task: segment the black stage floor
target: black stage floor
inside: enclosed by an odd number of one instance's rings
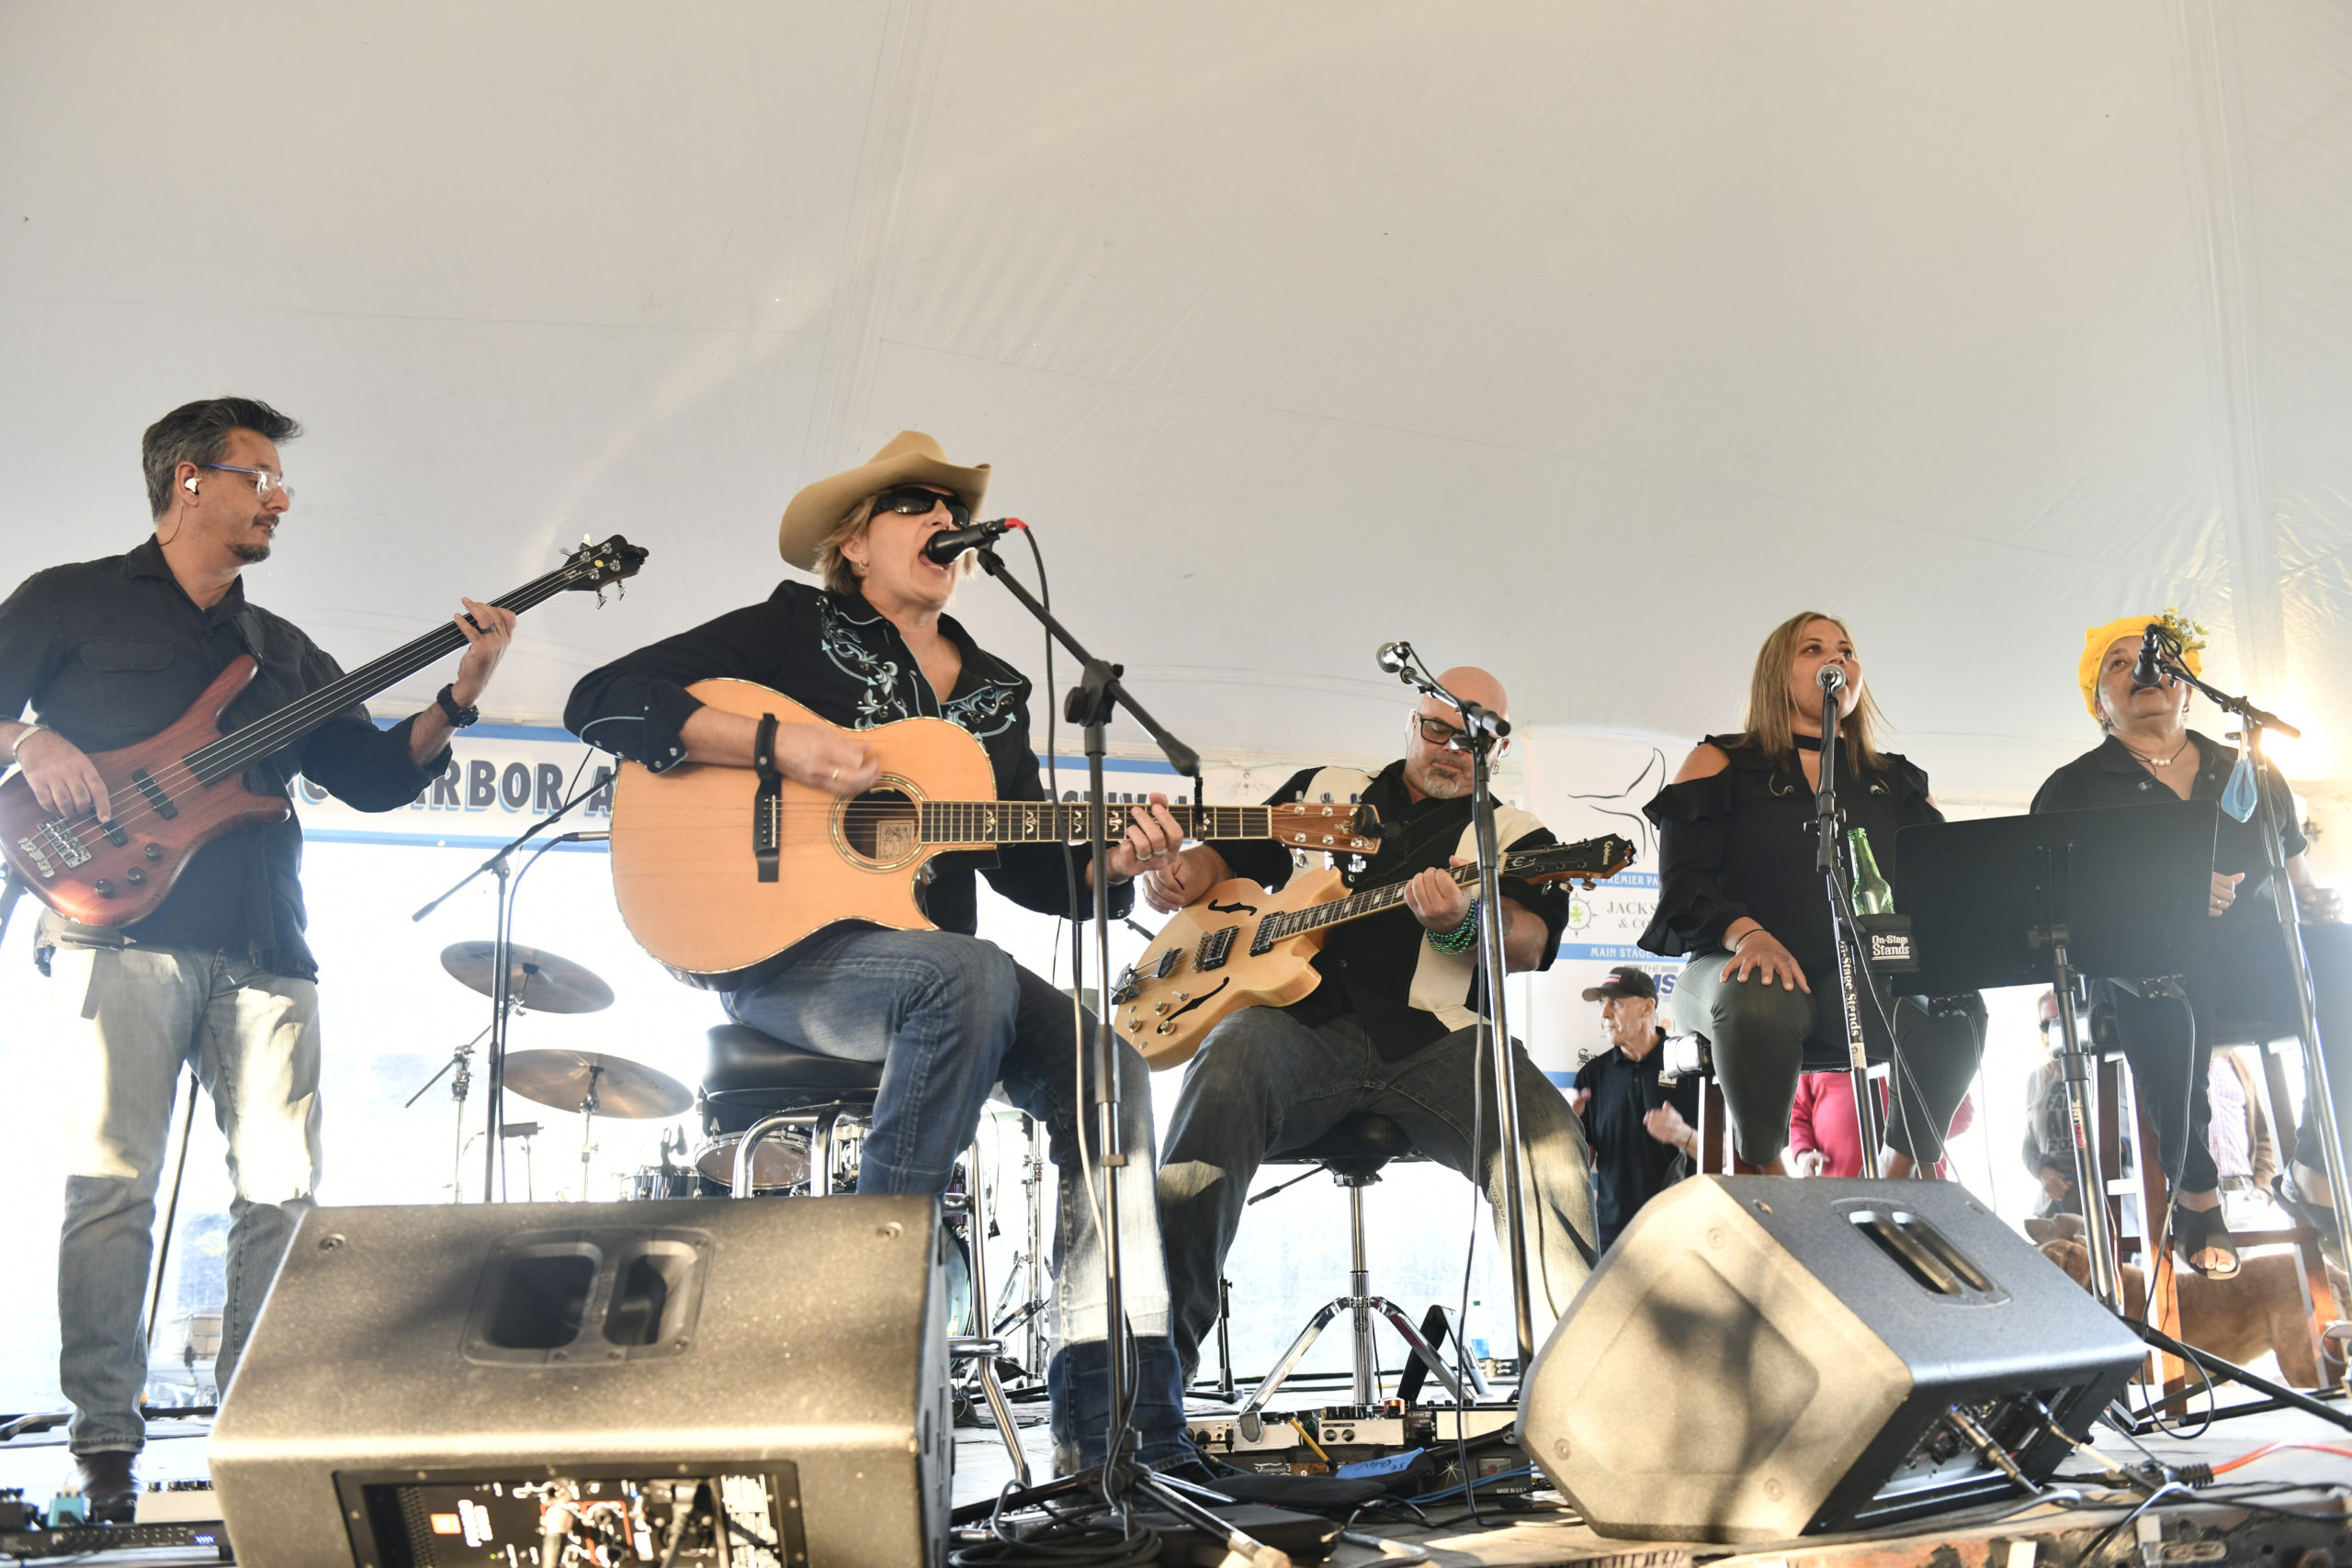
[[[1755,1548],[1612,1540],[1589,1531],[1551,1493],[1538,1493],[1533,1510],[1509,1514],[1488,1506],[1476,1522],[1463,1508],[1431,1509],[1431,1528],[1366,1524],[1357,1529],[1385,1545],[1342,1544],[1329,1562],[1337,1568],[1419,1561],[1461,1568],[1498,1565],[1577,1564],[1600,1568],[2081,1568],[2082,1553],[2102,1531],[2126,1518],[2131,1505],[2095,1506],[2107,1494],[2087,1462],[2064,1468],[2057,1485],[2082,1484],[2088,1506],[2036,1506],[1998,1518],[1999,1508],[1927,1520],[1905,1531],[1859,1537],[1819,1537]],[[2162,1531],[2152,1540],[2141,1526],[2118,1531],[2099,1551],[2099,1562],[2145,1568],[2352,1568],[2352,1500],[2329,1501],[2314,1492],[2272,1494],[2259,1499],[2314,1515],[2321,1522],[2289,1521],[2229,1504],[2227,1486],[2178,1503],[2168,1499],[2147,1513]],[[2312,1416],[2276,1411],[2214,1425],[2200,1437],[2142,1438],[2166,1465],[2220,1464],[2273,1442],[2317,1442],[2352,1449],[2352,1436]],[[0,1488],[22,1487],[28,1497],[44,1501],[74,1473],[60,1433],[0,1444]],[[2269,1488],[2298,1484],[2352,1488],[2352,1460],[2317,1452],[2280,1450],[2223,1478]],[[966,1428],[957,1431],[955,1497],[958,1504],[988,1498],[1012,1478],[1012,1468],[992,1428]],[[141,1480],[167,1481],[204,1476],[204,1433],[199,1423],[158,1423],[141,1465]],[[115,1551],[70,1561],[171,1568],[219,1562],[209,1551]],[[1049,1469],[1050,1448],[1042,1422],[1023,1429],[1023,1446],[1038,1475]],[[2103,1450],[2127,1460],[2138,1457],[2124,1440],[2100,1427],[2093,1439]]]

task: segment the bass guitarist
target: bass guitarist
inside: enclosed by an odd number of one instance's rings
[[[300,822],[292,817],[228,832],[199,849],[155,913],[122,927],[83,927],[45,913],[35,951],[51,976],[81,1084],[64,1112],[80,1122],[67,1183],[58,1275],[62,1390],[75,1408],[70,1441],[94,1521],[130,1522],[146,1359],[140,1312],[152,1258],[155,1194],[181,1064],[193,1063],[226,1139],[233,1194],[216,1382],[225,1391],[293,1228],[310,1205],[321,1162],[317,966],[306,943]],[[220,397],[178,407],[144,432],[141,461],[156,534],[127,554],[50,569],[27,579],[0,608],[0,739],[42,808],[84,815],[107,803],[107,788],[88,756],[147,739],[175,720],[234,658],[254,655],[259,672],[226,714],[232,724],[259,717],[343,677],[335,662],[294,625],[246,600],[241,571],[266,559],[290,505],[277,446],[300,434],[296,421],[254,400]],[[355,705],[264,761],[247,777],[248,787],[284,794],[298,773],[363,811],[408,806],[446,766],[452,729],[464,724],[513,636],[514,613],[469,601],[456,622],[470,646],[435,705],[385,731]]]
[[[1403,905],[1335,928],[1315,962],[1319,986],[1289,1007],[1245,1007],[1216,1026],[1187,1069],[1158,1178],[1178,1354],[1188,1382],[1217,1314],[1223,1267],[1258,1167],[1269,1155],[1310,1144],[1351,1113],[1374,1112],[1396,1121],[1419,1153],[1478,1182],[1503,1213],[1491,1079],[1474,1102],[1477,993],[1473,897],[1444,868],[1474,858],[1470,761],[1454,709],[1425,695],[1408,716],[1405,757],[1372,778],[1349,769],[1303,769],[1270,802],[1358,796],[1396,830],[1347,881],[1363,888],[1408,881]],[[1589,1150],[1565,1098],[1513,1043],[1519,1112],[1535,1201],[1528,1207],[1532,1302],[1539,1345],[1586,1276],[1594,1255]],[[1222,842],[1190,847],[1144,877],[1146,901],[1165,912],[1185,906],[1227,877],[1245,876],[1279,890],[1294,870],[1290,854],[1277,844]],[[1568,916],[1566,888],[1503,877],[1506,962],[1512,972],[1550,967]],[[1529,812],[1498,806],[1498,845],[1508,853],[1557,841]],[[1460,667],[1439,677],[1440,685],[1504,714],[1505,691],[1487,671]]]
[[[1080,919],[1091,912],[1094,867],[1087,853],[1034,842],[940,856],[924,906],[937,930],[899,930],[840,919],[724,981],[724,1008],[737,1021],[821,1055],[885,1065],[881,1089],[861,1158],[859,1192],[941,1194],[994,1086],[1046,1126],[1061,1179],[1057,1275],[1060,1348],[1048,1371],[1057,1461],[1066,1472],[1101,1461],[1109,1421],[1107,1320],[1100,1255],[1075,1142],[1093,1111],[1075,1082],[1078,1049],[1069,998],[977,934],[976,873],[1023,907]],[[865,465],[804,487],[786,508],[778,537],[784,560],[822,578],[822,589],[786,580],[767,599],[637,651],[585,677],[573,691],[564,721],[582,739],[660,773],[686,761],[752,769],[763,721],[703,704],[684,688],[699,681],[731,677],[770,687],[848,731],[914,717],[947,718],[981,741],[1001,801],[1046,798],[1029,733],[1030,682],[945,614],[957,574],[924,553],[933,536],[967,524],[989,480],[988,466],[952,466],[931,436],[904,431]],[[1138,1346],[1136,1423],[1147,1465],[1189,1459],[1170,1344],[1156,1221],[1148,1183],[1122,1181],[1126,1303]],[[777,723],[769,761],[781,775],[839,796],[855,796],[876,783],[879,767],[868,743],[823,725]],[[1114,916],[1132,907],[1131,878],[1182,842],[1173,818],[1158,806],[1138,810],[1108,858]],[[1124,1050],[1125,1149],[1147,1171],[1154,1141],[1148,1077],[1138,1055]]]

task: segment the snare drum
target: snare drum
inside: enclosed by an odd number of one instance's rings
[[[627,1200],[685,1199],[702,1197],[704,1192],[699,1172],[692,1166],[658,1166],[641,1168],[628,1177]]]
[[[807,1134],[798,1129],[787,1128],[775,1131],[763,1137],[752,1155],[752,1187],[756,1195],[804,1191],[808,1179],[809,1158]],[[743,1136],[741,1133],[727,1133],[707,1139],[694,1153],[695,1165],[713,1195],[723,1197],[731,1193],[737,1151]]]

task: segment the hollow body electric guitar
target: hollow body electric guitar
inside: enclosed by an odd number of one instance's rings
[[[690,976],[722,977],[772,956],[825,925],[852,918],[901,930],[932,928],[917,899],[924,867],[938,853],[1007,844],[1080,842],[1088,836],[1086,804],[994,800],[994,773],[980,740],[948,720],[917,716],[855,731],[831,727],[869,745],[880,762],[880,777],[864,795],[845,798],[786,779],[767,794],[751,768],[690,763],[656,774],[632,761],[620,766],[613,800],[611,857],[616,900],[633,937],[656,959]],[[1368,807],[1319,804],[1283,807],[1167,807],[1188,838],[1261,839],[1341,853],[1372,854],[1379,843],[1357,826],[1371,821]],[[782,694],[753,682],[717,678],[686,688],[709,707],[755,717],[773,714],[782,725],[827,723]],[[1125,811],[1114,806],[1113,836],[1124,831]]]
[[[202,845],[244,824],[282,821],[292,809],[285,795],[253,791],[243,783],[244,772],[345,710],[468,644],[455,624],[446,625],[224,737],[219,716],[252,681],[258,666],[249,654],[233,659],[181,716],[157,734],[130,746],[90,756],[109,792],[105,812],[64,818],[40,807],[20,770],[0,784],[0,848],[19,881],[59,915],[91,927],[126,925],[150,915],[164,902],[191,857]],[[521,613],[566,590],[595,590],[634,575],[649,553],[616,535],[600,545],[583,545],[570,554],[564,566],[494,601],[501,607]]]
[[[1294,1003],[1315,989],[1322,977],[1312,963],[1332,927],[1401,905],[1405,881],[1348,893],[1339,870],[1324,869],[1295,875],[1280,893],[1271,895],[1248,877],[1226,880],[1172,916],[1114,991],[1116,1032],[1159,1070],[1189,1061],[1216,1023],[1246,1006]],[[1589,888],[1633,864],[1634,847],[1621,837],[1611,836],[1505,854],[1500,874],[1528,881],[1577,880]],[[1479,880],[1478,866],[1466,864],[1450,868],[1457,884],[1467,886]]]

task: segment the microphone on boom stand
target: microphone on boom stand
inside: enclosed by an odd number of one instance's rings
[[[2155,623],[2150,623],[2143,632],[2141,648],[2132,672],[2132,690],[2153,689],[2160,685],[2162,675],[2160,660],[2163,650],[2161,626]]]
[[[922,554],[931,561],[944,566],[967,551],[993,542],[1011,530],[1026,530],[1027,525],[1016,517],[978,523],[963,527],[934,534],[922,547]]]

